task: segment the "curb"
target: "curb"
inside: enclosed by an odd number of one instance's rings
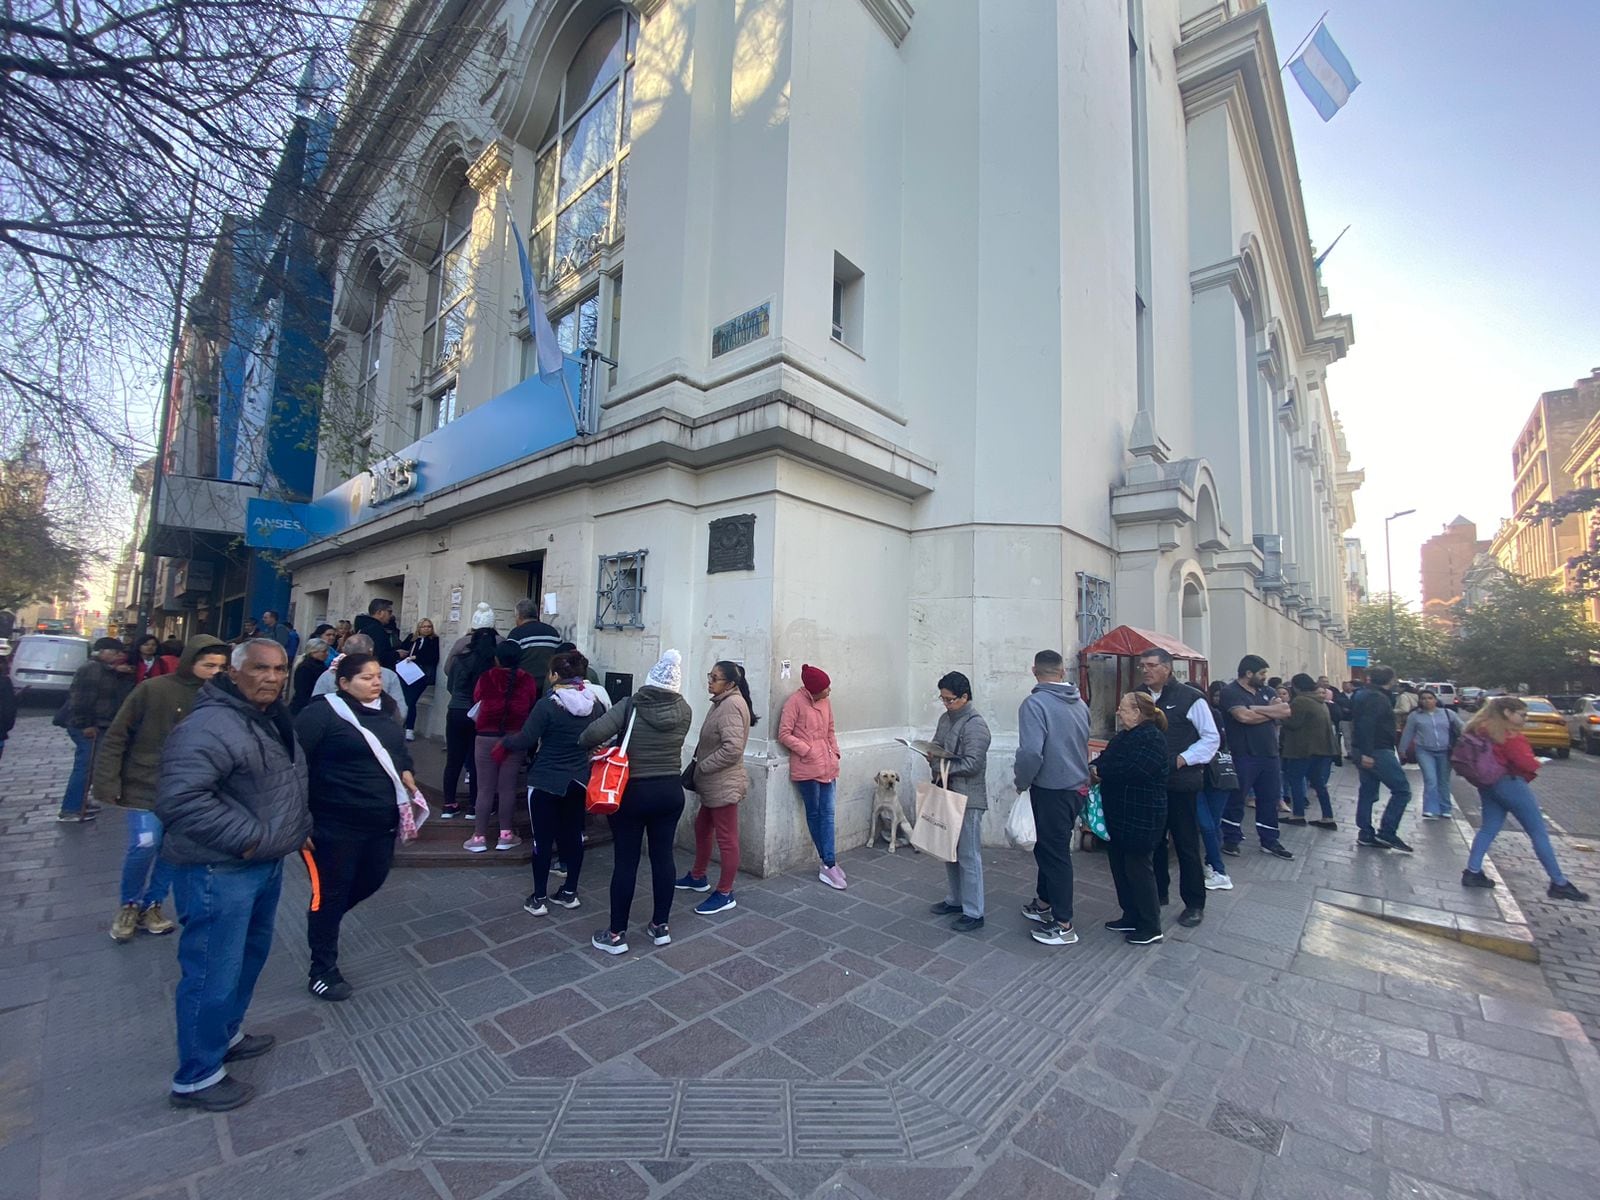
[[[1483,920],[1475,917],[1326,888],[1317,888],[1313,895],[1317,901],[1333,907],[1355,912],[1430,935],[1453,940],[1508,957],[1534,963],[1539,962],[1539,952],[1528,925]]]

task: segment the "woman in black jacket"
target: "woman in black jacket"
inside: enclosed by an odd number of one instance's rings
[[[1123,915],[1105,924],[1107,929],[1124,933],[1129,944],[1146,945],[1163,940],[1151,854],[1165,833],[1167,816],[1167,781],[1170,765],[1164,734],[1167,718],[1144,693],[1129,692],[1123,696],[1116,711],[1121,729],[1092,764],[1097,772],[1108,837],[1107,858]]]
[[[498,763],[506,754],[536,750],[528,765],[529,807],[535,842],[532,864],[533,890],[522,907],[532,916],[546,915],[550,901],[568,909],[580,906],[577,891],[585,851],[582,840],[587,780],[590,774],[590,753],[579,745],[579,736],[605,709],[596,686],[587,683],[588,660],[576,650],[557,653],[551,660],[546,692],[537,702],[519,732],[504,738],[492,754]],[[559,849],[567,874],[560,890],[552,896],[547,892],[554,850]]]
[[[328,644],[319,638],[314,637],[306,643],[304,653],[293,670],[290,705],[291,713],[297,715],[311,702],[316,684],[326,670],[326,665],[331,649]]]
[[[421,617],[411,635],[400,641],[398,648],[402,657],[409,658],[424,674],[413,683],[402,684],[408,707],[405,723],[406,741],[414,740],[414,731],[419,701],[425,691],[434,685],[440,661],[440,641],[430,619]]]
[[[394,719],[396,702],[383,692],[380,664],[374,655],[351,653],[341,658],[336,668],[336,693],[315,698],[297,717],[294,729],[307,761],[313,849],[301,852],[311,879],[311,902],[306,925],[311,956],[308,991],[322,999],[341,1002],[353,993],[337,967],[339,927],[344,914],[380,889],[390,869],[399,821],[401,796],[391,766],[407,796],[417,791],[411,761],[400,724]],[[339,712],[342,706],[379,744],[389,760],[386,766],[365,735]]]
[[[469,795],[469,815],[476,812],[477,780],[474,762],[477,727],[468,713],[474,705],[474,691],[478,679],[495,664],[494,651],[500,637],[492,627],[475,625],[465,646],[453,651],[446,669],[446,683],[449,694],[446,725],[446,759],[442,782],[443,802],[440,819],[460,817],[461,807],[456,797],[461,773],[464,767],[468,773]]]

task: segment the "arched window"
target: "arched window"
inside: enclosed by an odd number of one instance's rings
[[[556,108],[541,144],[536,166],[533,222],[535,267],[542,287],[588,264],[601,248],[620,239],[624,230],[634,72],[631,68],[638,30],[637,21],[629,11],[617,10],[600,21],[578,49],[568,69]]]
[[[462,179],[441,207],[439,237],[429,270],[422,359],[425,376],[431,380],[453,371],[458,360],[466,327],[467,301],[471,283],[470,230],[478,194]],[[455,418],[454,383],[452,378],[430,394],[431,428],[436,428]]]
[[[379,381],[382,361],[385,315],[388,299],[384,292],[379,264],[375,260],[369,265],[360,287],[369,312],[366,325],[360,336],[354,415],[356,428],[363,431],[370,428],[377,416],[380,396]]]

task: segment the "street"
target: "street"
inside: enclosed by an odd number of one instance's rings
[[[1549,824],[1558,860],[1571,880],[1596,899],[1582,906],[1547,898],[1548,878],[1532,852],[1531,843],[1514,821],[1509,821],[1489,852],[1540,942],[1541,965],[1550,988],[1582,1021],[1591,1039],[1600,1039],[1600,759],[1575,750],[1569,758],[1546,760],[1533,787]],[[1457,778],[1452,792],[1462,813],[1476,829],[1480,817],[1477,790]],[[1421,798],[1420,774],[1410,767],[1416,797]]]

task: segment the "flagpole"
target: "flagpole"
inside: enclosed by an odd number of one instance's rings
[[[1325,10],[1307,34],[1280,66],[1280,74],[1292,63],[1295,57],[1314,36],[1323,23],[1330,10]]]
[[[1314,267],[1319,269],[1322,264],[1339,242],[1352,226],[1348,223],[1327,247],[1319,254],[1314,257]]]
[[[539,337],[535,325],[536,310],[543,326],[553,338],[553,331],[539,306],[539,299],[534,290],[537,286],[528,260],[526,248],[517,227],[514,211],[511,205],[508,186],[502,197],[508,220],[510,233],[516,246],[522,275],[524,307],[528,322],[530,339],[534,350],[536,372],[544,382],[548,382],[546,372],[538,365],[539,353]],[[565,356],[563,354],[559,376],[563,393],[573,420],[575,435],[581,438],[586,433],[578,408],[573,400],[566,374]]]

